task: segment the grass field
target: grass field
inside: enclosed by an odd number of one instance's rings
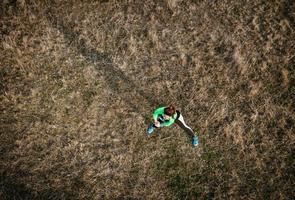
[[[295,2],[291,0],[249,0],[245,1],[221,0],[110,1],[106,0],[95,1],[21,0],[2,0],[0,7],[0,199],[7,200],[30,199],[135,199],[246,199],[293,199],[295,195],[295,46]],[[173,103],[182,113],[186,121],[198,134],[201,143],[194,149],[188,136],[177,125],[157,130],[151,137],[147,136],[146,129],[155,108]]]

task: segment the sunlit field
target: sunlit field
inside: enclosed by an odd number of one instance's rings
[[[295,0],[251,0],[243,1],[217,0],[114,1],[102,0],[98,1],[18,0],[3,0],[0,4],[0,185],[0,200],[61,199],[129,200],[142,199],[168,200],[185,199],[191,200],[230,199],[292,200],[295,195],[294,159],[295,148]],[[192,147],[191,140],[181,128],[175,125],[156,130],[150,137],[145,130],[151,121],[154,108],[172,104],[180,111],[188,124],[197,132],[200,142],[196,148]]]

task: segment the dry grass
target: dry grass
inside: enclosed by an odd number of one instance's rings
[[[0,130],[1,136],[0,199],[292,199],[294,194],[295,90],[295,4],[291,1],[278,0],[274,1],[251,0],[247,2],[241,1],[184,1],[180,0],[119,2],[115,1],[32,1],[28,0],[16,1],[5,0],[1,3],[0,14],[0,61],[0,83],[1,100]],[[198,132],[201,142],[197,149],[192,148],[189,140],[180,128],[174,126],[160,130],[148,139],[145,130],[154,107],[174,103],[183,113],[187,122]]]

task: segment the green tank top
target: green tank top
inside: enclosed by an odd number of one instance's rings
[[[153,119],[156,120],[159,118],[163,118],[164,120],[164,111],[165,107],[160,107],[156,109],[153,113]],[[169,120],[165,120],[163,123],[164,126],[169,126],[173,124],[177,118],[177,111]]]

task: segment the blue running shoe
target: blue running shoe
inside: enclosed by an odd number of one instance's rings
[[[150,125],[147,130],[149,136],[150,135],[151,135],[154,130],[154,129],[153,125]]]
[[[200,142],[198,141],[198,137],[196,136],[194,136],[192,140],[192,144],[195,148],[198,144]]]

